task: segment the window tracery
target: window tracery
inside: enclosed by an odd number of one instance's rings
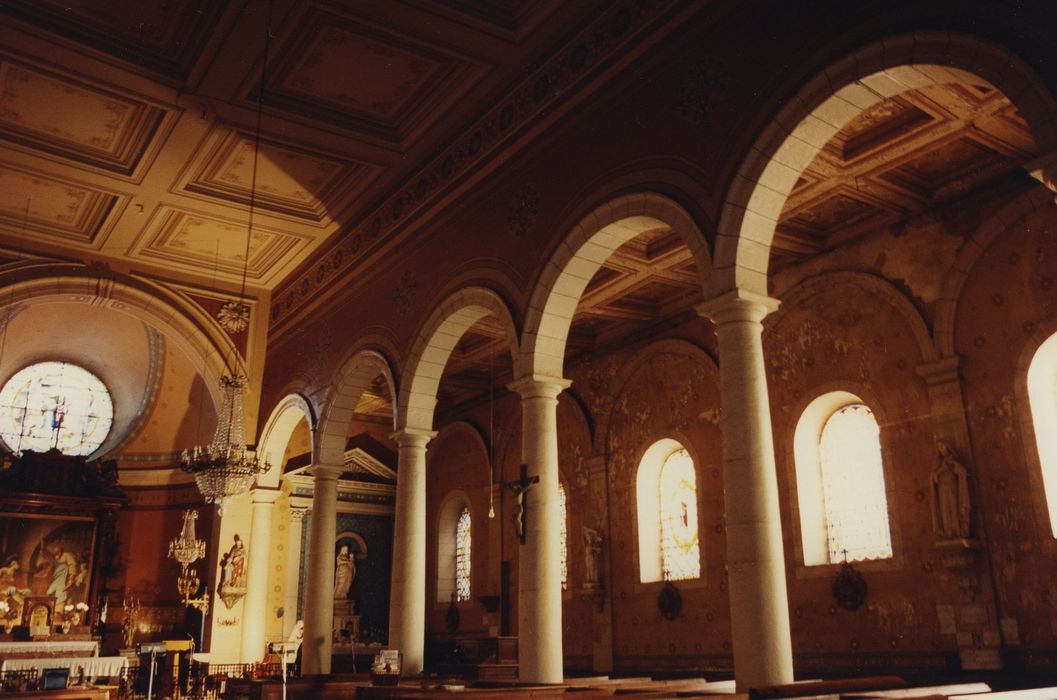
[[[851,403],[841,407],[831,414],[823,426],[819,440],[819,453],[828,558],[830,563],[842,562],[846,556],[849,561],[890,558],[892,550],[878,423],[869,407],[861,403]]]
[[[65,454],[82,456],[91,454],[103,443],[110,431],[113,419],[113,405],[109,391],[97,377],[83,368],[66,362],[50,361],[30,365],[15,373],[0,390],[0,436],[11,451],[20,455],[25,449],[43,453],[54,448]]]
[[[472,546],[471,517],[468,508],[464,507],[459,516],[456,526],[456,548],[455,555],[456,561],[455,572],[456,576],[455,585],[456,601],[470,601],[471,585],[471,554]]]
[[[560,549],[561,551],[560,570],[561,574],[561,586],[563,591],[568,589],[568,528],[567,495],[563,484],[559,484]]]
[[[664,580],[681,580],[700,578],[700,548],[698,530],[696,482],[696,476],[692,459],[685,448],[672,453],[665,461],[660,472],[660,506],[662,571]]]

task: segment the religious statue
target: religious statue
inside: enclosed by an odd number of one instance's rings
[[[594,529],[585,526],[582,531],[584,546],[585,568],[585,584],[590,585],[597,585],[599,581],[599,577],[598,564],[604,539],[601,533]]]
[[[345,599],[355,578],[356,572],[355,555],[349,552],[349,546],[346,544],[342,544],[336,557],[334,581],[334,600]]]
[[[969,496],[967,473],[966,469],[946,443],[938,443],[939,463],[931,477],[934,508],[934,526],[937,534],[943,539],[967,539],[970,535],[970,520],[971,506]]]
[[[241,588],[245,587],[245,548],[238,534],[234,534],[234,542],[226,556],[226,572],[228,575],[225,582],[227,586],[234,588]]]

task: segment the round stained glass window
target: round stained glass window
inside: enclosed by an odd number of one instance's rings
[[[110,394],[102,382],[94,375],[82,368],[68,363],[51,361],[34,364],[24,368],[12,376],[0,391],[0,436],[11,451],[18,455],[27,450],[44,452],[54,448],[67,455],[89,455],[101,445],[109,433],[113,419],[113,407]]]

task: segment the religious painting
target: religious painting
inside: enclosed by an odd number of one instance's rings
[[[76,608],[79,603],[86,603],[91,587],[91,578],[95,533],[95,520],[91,518],[51,517],[6,514],[0,513],[0,599],[6,602],[13,619],[21,619],[28,600],[35,598],[47,598],[54,601],[53,611],[61,611]]]

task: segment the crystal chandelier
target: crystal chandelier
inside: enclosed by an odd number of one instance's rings
[[[224,507],[231,498],[249,490],[258,474],[268,470],[270,466],[267,460],[260,462],[254,453],[246,449],[243,422],[243,398],[246,382],[244,378],[225,375],[219,381],[223,392],[223,400],[212,442],[206,447],[196,446],[190,450],[184,450],[181,455],[181,468],[193,475],[197,486],[207,503],[217,503],[219,515],[223,515]]]
[[[195,569],[190,566],[197,560],[205,557],[206,549],[206,543],[196,538],[194,524],[198,516],[197,510],[186,510],[183,515],[183,524],[180,536],[170,541],[168,556],[176,560],[181,566],[181,573],[177,581],[177,590],[181,597],[184,604],[201,610],[203,614],[207,613],[209,605],[208,596],[204,595],[198,598],[193,598],[200,586],[200,580]]]
[[[220,378],[223,400],[212,442],[206,447],[197,446],[181,453],[181,468],[194,476],[197,486],[207,503],[217,503],[219,515],[223,515],[224,507],[232,497],[245,493],[251,488],[257,475],[268,470],[270,466],[266,460],[261,464],[253,452],[246,449],[243,415],[243,398],[246,386],[246,378],[233,369]],[[245,302],[254,226],[257,176],[260,152],[264,89],[266,78],[271,19],[269,14],[262,57],[260,89],[258,93],[248,208],[248,221],[241,283],[238,299],[229,301],[223,305],[217,317],[218,325],[233,336],[248,332],[250,317],[250,308]],[[231,368],[236,366],[235,358],[237,345],[233,344]]]

